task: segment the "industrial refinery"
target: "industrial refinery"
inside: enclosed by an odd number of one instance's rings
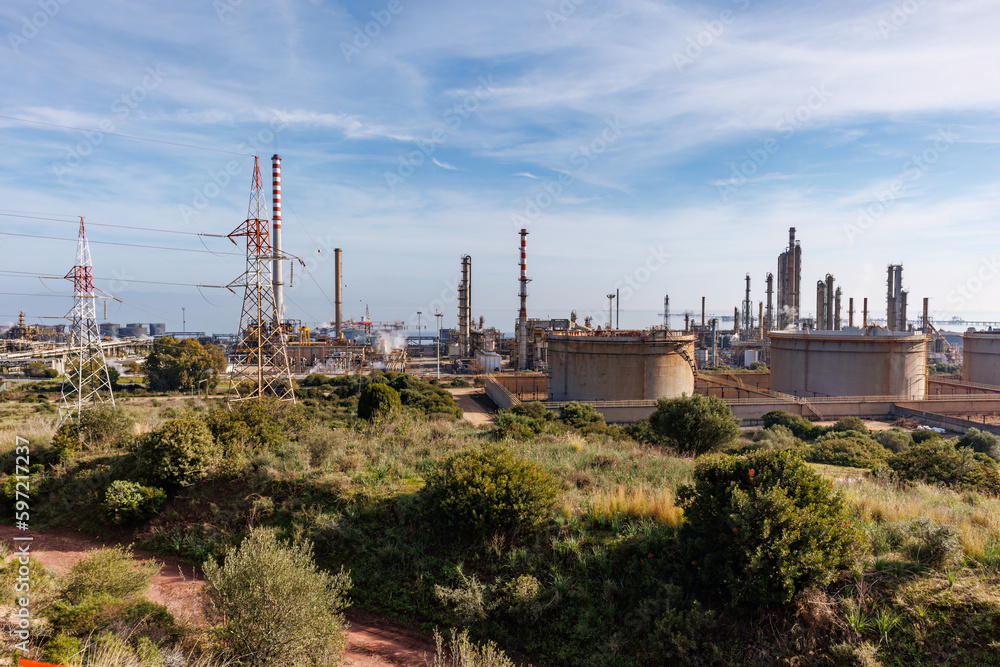
[[[286,314],[284,264],[305,263],[282,247],[281,157],[271,157],[271,199],[269,208],[259,161],[255,158],[248,217],[227,236],[245,250],[245,271],[225,287],[243,289],[243,305],[235,334],[209,334],[199,331],[170,331],[163,322],[131,323],[97,322],[97,301],[107,297],[95,288],[85,221],[80,219],[77,262],[66,277],[74,282],[75,300],[69,325],[33,326],[22,311],[18,323],[3,333],[0,369],[13,378],[37,361],[71,376],[62,409],[79,409],[82,393],[96,381],[110,393],[108,381],[80,374],[92,359],[141,355],[158,337],[190,338],[220,347],[229,358],[229,400],[240,401],[272,395],[294,401],[293,378],[316,372],[333,375],[381,370],[485,376],[486,393],[500,409],[524,400],[541,400],[551,407],[570,401],[591,402],[609,422],[626,423],[650,414],[658,399],[701,393],[722,397],[749,426],[775,408],[817,418],[891,415],[896,404],[940,415],[991,415],[1000,413],[1000,334],[992,329],[944,332],[930,320],[927,297],[919,320],[910,319],[902,264],[886,264],[885,318],[875,318],[867,295],[847,296],[832,274],[804,263],[803,245],[795,227],[789,227],[787,245],[776,254],[775,270],[759,277],[764,292],[755,296],[753,275],[731,276],[743,296],[724,315],[710,314],[706,296],[680,294],[682,302],[700,301],[700,312],[685,311],[683,327],[671,327],[670,294],[664,294],[662,320],[643,329],[620,329],[617,324],[621,294],[609,292],[606,320],[568,310],[566,318],[532,317],[528,286],[528,228],[517,230],[517,263],[511,262],[511,285],[516,281],[519,304],[511,335],[503,322],[489,326],[474,310],[474,260],[469,253],[456,258],[457,328],[440,327],[443,312],[418,312],[416,335],[410,322],[374,322],[367,309],[360,320],[344,320],[342,248],[334,249],[334,311],[330,322],[314,327]],[[815,309],[810,312],[803,297],[803,275],[816,275]],[[958,368],[962,373],[930,374],[929,367]],[[101,390],[85,398],[100,400]]]

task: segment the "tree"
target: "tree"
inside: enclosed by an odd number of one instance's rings
[[[137,454],[140,466],[149,478],[169,486],[186,486],[205,478],[220,458],[220,447],[215,441],[209,428],[201,418],[192,415],[171,420],[141,438]]]
[[[226,357],[220,349],[213,345],[202,346],[198,341],[192,338],[181,340],[171,337],[161,337],[154,341],[152,350],[146,358],[143,371],[151,390],[158,391],[196,390],[208,392],[216,387],[220,374],[224,372],[227,364]]]
[[[347,603],[346,595],[351,585],[349,576],[343,572],[335,576],[319,570],[314,562],[311,543],[288,544],[278,541],[274,533],[264,528],[256,528],[244,539],[238,549],[228,554],[222,565],[209,560],[203,567],[208,586],[209,613],[219,625],[218,634],[225,651],[236,664],[266,667],[279,664],[325,666],[338,666],[346,645],[346,624],[342,612]]]
[[[740,421],[734,417],[729,407],[718,397],[695,395],[676,398],[662,398],[658,400],[656,409],[649,418],[651,428],[656,438],[665,444],[683,452],[698,454],[715,451],[735,442],[740,432],[739,427]]]
[[[696,464],[693,484],[680,486],[677,494],[686,516],[679,535],[699,573],[702,584],[712,593],[736,609],[786,604],[802,591],[831,582],[840,569],[849,567],[862,550],[863,540],[846,499],[794,452],[759,452],[743,456],[711,456]]]
[[[43,361],[31,361],[24,371],[28,377],[39,378],[54,378],[58,376],[58,371],[48,366]]]
[[[960,438],[957,443],[957,447],[967,447],[972,449],[973,451],[985,454],[996,460],[1000,460],[1000,437],[992,433],[974,428],[970,428],[969,431]]]
[[[379,383],[368,384],[362,391],[358,403],[358,417],[373,422],[386,420],[399,413],[401,409],[401,401],[399,393],[393,388],[385,384]]]

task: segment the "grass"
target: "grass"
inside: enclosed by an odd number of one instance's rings
[[[631,487],[620,485],[610,489],[598,489],[589,498],[589,514],[599,522],[610,523],[615,516],[638,520],[650,520],[677,528],[682,521],[683,510],[675,505],[673,492],[668,488]]]

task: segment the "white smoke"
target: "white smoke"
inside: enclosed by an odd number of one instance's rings
[[[406,337],[398,332],[392,331],[377,331],[375,334],[375,339],[372,346],[374,351],[383,354],[396,351],[401,350],[406,348]]]

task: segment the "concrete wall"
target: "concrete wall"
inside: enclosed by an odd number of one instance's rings
[[[517,375],[495,374],[490,376],[498,383],[505,387],[509,392],[523,401],[548,401],[548,377],[544,375]]]
[[[963,354],[962,381],[993,385],[1000,384],[1000,332],[996,333],[969,333],[963,334]]]
[[[923,396],[925,392],[926,360],[926,340],[924,336],[842,334],[838,332],[807,332],[771,332],[771,390],[801,396]]]
[[[927,425],[946,429],[955,432],[963,434],[972,428],[1000,435],[1000,426],[985,424],[966,419],[944,415],[906,407],[896,404],[893,408],[893,414],[900,417],[914,418]]]
[[[638,337],[561,336],[553,334],[547,338],[550,373],[549,394],[551,401],[603,401],[648,400],[694,394],[694,338],[689,336],[658,340]]]

